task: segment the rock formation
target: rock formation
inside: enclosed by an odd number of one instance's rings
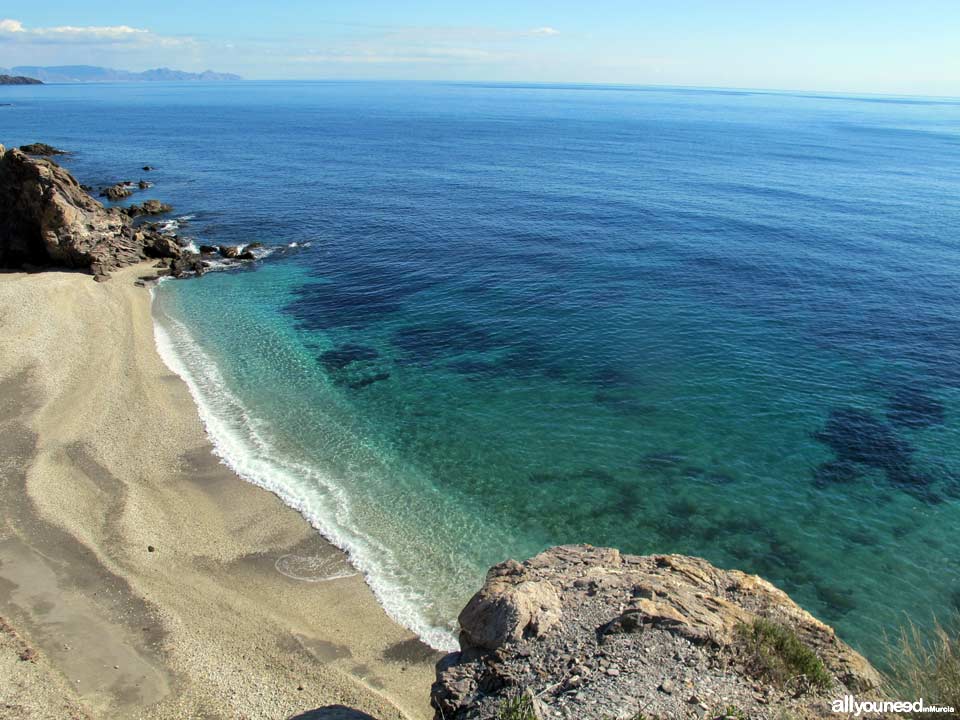
[[[730,716],[764,718],[829,716],[830,700],[876,688],[881,679],[865,659],[837,638],[833,630],[796,605],[785,593],[759,577],[716,568],[703,560],[679,555],[633,556],[590,546],[555,547],[523,563],[507,561],[490,569],[484,586],[460,613],[460,650],[440,661],[431,697],[437,720],[494,720],[510,704],[523,711],[510,717],[591,720],[626,718],[708,718]]]
[[[65,155],[68,153],[45,143],[32,143],[20,147],[20,150],[25,153],[30,155],[45,156]]]
[[[83,269],[102,279],[113,269],[149,258],[178,258],[185,253],[175,239],[150,229],[134,227],[129,216],[119,209],[108,209],[85,192],[70,173],[49,159],[29,156],[20,150],[6,150],[0,145],[0,267],[49,266]]]

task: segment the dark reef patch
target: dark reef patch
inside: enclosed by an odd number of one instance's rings
[[[639,466],[642,470],[663,470],[669,468],[679,469],[686,462],[686,458],[681,454],[677,452],[666,452],[664,453],[653,453],[645,455],[640,459]]]
[[[621,389],[619,390],[635,387],[637,383],[633,375],[624,368],[613,365],[606,365],[596,370],[590,374],[590,381],[602,390]]]
[[[450,362],[446,367],[459,375],[463,375],[470,376],[477,379],[488,378],[494,378],[501,374],[498,364],[494,361],[472,359],[471,357]]]
[[[930,504],[935,504],[943,501],[942,497],[930,488],[933,478],[928,474],[917,470],[914,463],[914,449],[909,443],[898,436],[893,426],[870,413],[856,408],[840,408],[832,411],[823,429],[813,434],[816,439],[832,449],[836,457],[836,461],[823,464],[814,473],[815,482],[822,485],[831,482],[850,482],[857,479],[858,466],[864,468],[873,468],[882,471],[889,483]]]
[[[299,320],[302,327],[308,330],[320,330],[341,327],[362,328],[401,311],[409,298],[434,286],[436,281],[404,272],[386,257],[377,262],[370,260],[360,265],[355,258],[339,257],[336,253],[317,257],[313,270],[317,275],[324,278],[324,282],[308,282],[295,290],[295,299],[284,308]]]
[[[853,544],[866,547],[870,547],[878,545],[878,541],[877,532],[866,527],[855,527],[851,528],[841,528],[841,534]]]
[[[916,428],[923,428],[943,424],[946,419],[946,412],[944,404],[922,391],[910,387],[899,390],[891,397],[887,406],[886,416],[892,424],[899,427]]]
[[[384,316],[401,310],[402,304],[388,293],[370,292],[353,292],[347,289],[338,289],[328,285],[313,283],[298,291],[299,298],[288,305],[288,309],[298,318],[305,329],[328,329],[338,327],[362,327],[380,319]]]
[[[836,460],[823,463],[813,470],[814,484],[819,488],[838,483],[843,484],[857,482],[863,475],[863,471],[857,463],[843,460]]]
[[[830,447],[841,462],[857,463],[897,473],[906,473],[911,463],[912,448],[908,443],[897,436],[892,427],[868,412],[854,408],[840,408],[832,411],[823,429],[815,434],[816,439]]]
[[[381,355],[375,348],[354,344],[346,344],[320,354],[319,361],[328,372],[335,372],[344,369],[354,363],[375,360]]]
[[[540,375],[554,379],[561,379],[569,374],[564,366],[550,357],[546,348],[531,341],[525,341],[512,344],[499,362],[499,366],[504,372],[516,377],[526,378]]]
[[[640,401],[626,392],[599,390],[593,396],[594,402],[622,415],[634,417],[643,417],[652,415],[659,411],[657,406]]]
[[[446,322],[427,325],[413,325],[400,328],[391,337],[391,343],[417,364],[429,364],[444,358],[472,352],[487,352],[502,347],[503,343],[490,331],[482,327],[459,320],[453,320]]]
[[[616,476],[602,468],[585,468],[585,469],[564,473],[552,471],[530,473],[528,479],[532,484],[561,483],[613,484],[617,482]]]
[[[855,609],[857,605],[852,596],[852,591],[844,589],[835,588],[818,583],[814,583],[814,589],[818,598],[823,602],[826,607],[825,612],[828,618],[834,619],[841,618]]]
[[[350,389],[357,390],[367,387],[375,383],[387,380],[392,376],[389,372],[381,372],[364,377],[357,380],[351,381],[345,383]]]
[[[721,471],[708,471],[698,477],[712,484],[725,485],[736,482],[736,477],[728,473]],[[688,473],[696,468],[690,468],[686,470]]]

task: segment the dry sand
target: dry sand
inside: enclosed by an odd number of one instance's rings
[[[327,582],[298,581],[276,571],[277,560],[291,555],[345,562],[301,517],[270,494],[237,478],[212,455],[186,386],[165,367],[155,350],[149,293],[133,283],[149,266],[124,269],[103,285],[80,273],[0,274],[0,610],[0,718],[308,718],[319,720],[369,717],[385,719],[433,717],[427,703],[436,655],[386,616],[359,575]]]

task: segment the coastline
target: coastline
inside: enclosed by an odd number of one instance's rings
[[[38,662],[18,661],[17,674],[49,670],[55,682],[68,684],[75,697],[63,699],[93,717],[218,717],[281,718],[331,706],[348,706],[378,718],[426,718],[436,653],[387,617],[359,573],[324,583],[303,581],[277,569],[278,560],[346,566],[346,556],[328,543],[297,513],[268,492],[240,479],[214,456],[187,386],[165,366],[156,349],[149,291],[133,285],[151,266],[143,264],[116,272],[108,283],[94,283],[87,274],[55,273],[0,275],[0,414],[5,520],[0,529],[0,613],[39,656]]]

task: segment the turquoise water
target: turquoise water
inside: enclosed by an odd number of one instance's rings
[[[17,143],[38,139],[81,151],[66,162],[85,182],[98,183],[155,163],[155,196],[187,214],[180,231],[205,243],[262,241],[276,251],[251,269],[162,284],[155,293],[161,351],[191,385],[219,451],[244,476],[277,492],[352,556],[391,613],[437,647],[453,646],[455,616],[492,563],[570,541],[616,546],[628,552],[683,552],[764,575],[866,652],[877,654],[880,633],[910,616],[921,621],[960,605],[960,571],[955,542],[960,514],[960,102],[943,99],[822,96],[670,89],[345,83],[249,83],[238,86],[54,87],[24,93],[0,114],[2,138]]]

